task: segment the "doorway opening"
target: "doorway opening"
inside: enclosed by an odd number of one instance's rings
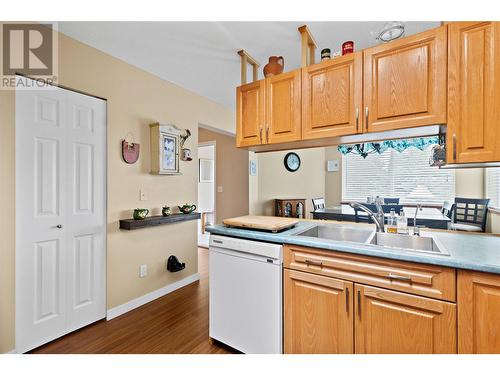
[[[216,153],[216,141],[210,141],[208,142],[201,142],[198,146],[198,207],[201,217],[198,221],[198,246],[208,248],[209,244],[209,233],[205,231],[206,226],[211,225],[215,223],[215,203],[216,197],[215,193],[216,179],[215,173]]]

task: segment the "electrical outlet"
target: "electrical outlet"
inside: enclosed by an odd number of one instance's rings
[[[140,278],[143,278],[147,276],[148,272],[147,268],[147,264],[144,264],[140,266],[139,275]]]
[[[141,201],[146,201],[147,199],[147,195],[145,190],[141,189],[139,190],[140,200]]]
[[[217,186],[217,192],[219,193],[223,193],[223,186],[221,185],[219,186]]]

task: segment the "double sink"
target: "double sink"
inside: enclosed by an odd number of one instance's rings
[[[435,255],[449,255],[449,253],[443,245],[436,239],[432,237],[410,235],[394,234],[378,232],[371,229],[363,228],[358,228],[343,226],[317,225],[294,235],[336,241],[345,241],[382,246],[406,252],[412,252],[425,253]]]

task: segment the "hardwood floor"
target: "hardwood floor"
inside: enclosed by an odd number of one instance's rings
[[[161,353],[184,354],[214,354],[235,353],[236,351],[219,343],[209,341],[208,330],[208,249],[198,248],[200,281],[187,286],[110,321],[103,320],[69,334],[38,348],[29,353],[50,354],[88,353],[113,354],[121,353],[140,354]]]

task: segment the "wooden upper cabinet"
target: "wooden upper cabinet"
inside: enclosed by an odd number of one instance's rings
[[[457,353],[456,323],[456,304],[403,293],[377,288],[355,284],[355,352],[366,354],[412,354]]]
[[[353,283],[327,277],[292,270],[284,269],[284,295],[285,300],[284,309],[284,351],[288,354],[320,353],[325,354],[348,354],[353,353]]]
[[[301,70],[299,69],[293,71],[266,78],[266,97],[267,101],[266,110],[266,143],[276,143],[300,140],[301,136]]]
[[[302,112],[302,139],[310,139],[354,134],[361,132],[362,92],[362,86],[363,56],[361,51],[331,60],[325,61],[302,69],[302,85],[303,89]]]
[[[237,138],[236,136],[237,147],[243,147],[257,145],[265,142],[264,134],[265,112],[265,81],[261,80],[238,87],[236,95],[237,101],[237,110],[236,114],[237,128]]]
[[[364,50],[364,103],[365,109],[363,114],[367,120],[366,130],[372,132],[446,123],[446,84],[447,62],[447,26],[437,28],[385,44]]]
[[[469,271],[459,271],[458,274],[458,345],[458,350],[460,354],[480,354],[493,353],[500,354],[500,275],[494,275],[485,273]]]
[[[500,161],[500,61],[500,22],[455,22],[449,24],[448,37],[449,48],[448,63],[448,113],[447,136],[447,160],[451,163],[462,163]]]

